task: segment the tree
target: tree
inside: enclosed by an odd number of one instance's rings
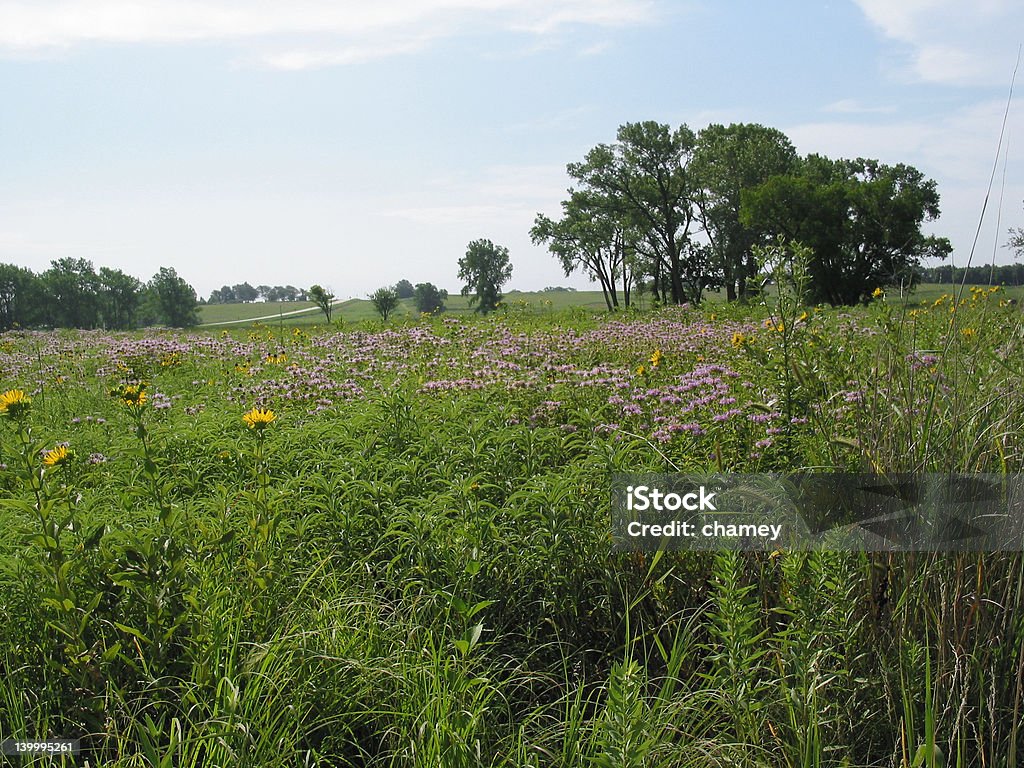
[[[233,303],[238,300],[231,286],[224,285],[218,290],[214,290],[209,297],[209,303]]]
[[[478,239],[469,243],[465,256],[459,260],[459,279],[466,282],[460,293],[465,297],[471,293],[470,304],[475,306],[476,311],[486,314],[495,309],[501,299],[500,288],[510,279],[512,272],[508,249],[485,239]]]
[[[168,326],[181,328],[195,326],[199,321],[195,290],[171,268],[161,267],[159,271],[148,283],[147,289],[159,314],[160,321]]]
[[[255,301],[260,296],[259,291],[247,282],[241,284],[237,284],[232,287],[233,292],[236,301],[244,302],[246,303]]]
[[[691,167],[694,179],[694,199],[698,218],[710,242],[714,260],[721,272],[728,300],[745,299],[748,292],[747,281],[756,274],[757,269],[751,249],[759,240],[757,231],[744,225],[740,220],[741,194],[743,190],[758,186],[771,177],[791,173],[797,161],[796,152],[790,140],[780,131],[757,124],[713,124],[698,132]]]
[[[770,236],[798,242],[811,248],[809,300],[843,306],[867,300],[875,288],[890,285],[912,286],[919,279],[921,258],[946,258],[952,250],[948,239],[923,235],[922,224],[939,216],[939,197],[934,180],[928,180],[915,168],[902,164],[887,166],[875,160],[833,160],[812,154],[800,162],[796,173],[772,177],[757,187],[741,192],[741,223],[761,231]]]
[[[689,299],[684,290],[684,282],[695,282],[682,276],[682,257],[693,217],[692,184],[688,167],[695,142],[694,133],[685,125],[674,131],[667,125],[649,121],[625,124],[618,129],[616,145],[597,145],[588,153],[582,163],[571,163],[567,168],[569,175],[580,182],[584,189],[613,201],[626,228],[636,229],[633,243],[650,261],[657,290],[665,272],[673,303],[681,303]]]
[[[560,259],[566,278],[578,268],[582,268],[587,276],[600,284],[608,311],[619,308],[618,282],[621,277],[625,307],[629,306],[630,273],[627,267],[626,253],[632,243],[627,243],[628,235],[619,212],[609,198],[595,193],[570,190],[570,199],[562,202],[563,217],[557,222],[542,214],[538,214],[530,234],[534,244],[546,243],[550,251]]]
[[[382,321],[386,322],[389,316],[399,305],[399,296],[397,290],[392,287],[382,287],[369,296],[376,310],[381,317]]]
[[[51,262],[51,268],[42,274],[41,278],[46,294],[46,312],[51,323],[57,327],[84,328],[94,328],[98,323],[98,278],[94,271],[92,263],[84,259],[66,257]]]
[[[397,282],[394,287],[397,294],[400,299],[406,299],[413,298],[415,290],[411,282],[405,279],[402,279]]]
[[[15,327],[25,327],[33,325],[41,320],[40,308],[43,304],[43,286],[40,278],[30,270],[11,264],[0,264],[0,331],[5,331]]]
[[[98,275],[99,314],[103,327],[108,329],[123,330],[135,327],[137,313],[140,303],[143,286],[138,279],[119,270],[102,267]]]
[[[436,314],[445,311],[445,302],[448,297],[447,291],[439,289],[431,283],[420,283],[415,286],[414,293],[414,299],[417,310],[422,313]]]
[[[331,316],[335,295],[329,292],[319,285],[312,285],[308,291],[309,299],[315,303],[324,313],[328,324],[331,322]]]

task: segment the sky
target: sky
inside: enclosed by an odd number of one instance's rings
[[[1009,263],[1008,230],[1024,224],[1024,81],[1008,99],[1024,28],[1024,5],[1017,0],[857,0],[828,2],[697,0],[231,0],[0,0],[0,261],[43,271],[58,257],[83,258],[146,279],[170,265],[203,296],[225,284],[326,286],[339,297],[361,296],[404,278],[459,291],[458,262],[470,241],[485,237],[509,249],[514,273],[506,289],[537,290],[547,286],[590,287],[583,275],[565,276],[556,258],[528,238],[537,213],[557,216],[570,183],[564,168],[598,144],[613,142],[618,125],[647,119],[698,130],[712,123],[757,122],[786,132],[799,152],[912,164],[938,185],[943,215],[926,230],[952,239],[954,264],[965,264],[982,221],[973,263]]]

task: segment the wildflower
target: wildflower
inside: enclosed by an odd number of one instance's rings
[[[871,295],[873,299],[878,299],[884,296],[884,290],[880,287],[876,287]]]
[[[0,397],[0,415],[7,415],[16,419],[23,415],[28,411],[32,399],[26,396],[23,390],[15,389],[4,392]]]
[[[961,330],[961,334],[967,339],[973,339],[976,335],[976,330],[970,327],[966,327]]]
[[[88,459],[88,463],[92,465],[96,465],[104,463],[108,460],[102,453],[92,453]]]
[[[129,407],[137,408],[142,406],[146,402],[147,396],[143,384],[137,385],[122,385],[121,387],[111,390],[111,395],[120,399],[123,404]]]
[[[59,445],[44,454],[42,461],[43,465],[49,468],[58,467],[68,462],[72,454],[65,445]]]
[[[644,376],[647,372],[647,368],[642,364],[635,370],[636,375],[640,376]]]
[[[663,359],[663,355],[660,349],[655,349],[649,360],[651,364],[652,369],[659,367]]]
[[[269,409],[254,408],[242,416],[244,421],[250,429],[261,431],[276,419],[276,414]]]
[[[738,349],[745,346],[748,342],[747,337],[743,333],[739,332],[734,332],[732,336],[731,342],[733,347]]]

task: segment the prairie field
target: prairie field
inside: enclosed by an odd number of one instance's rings
[[[480,318],[466,312],[317,326],[268,321],[240,328],[113,334],[99,331],[11,332],[0,336],[0,710],[0,739],[77,739],[93,766],[1017,766],[1024,763],[1024,561],[1020,552],[617,552],[610,545],[610,480],[614,472],[979,472],[1017,476],[1024,458],[1024,402],[1021,309],[1001,288],[899,298],[885,295],[854,309],[809,308],[786,296],[769,296],[763,306],[703,305],[600,314],[560,293]],[[206,309],[205,322],[245,319]]]

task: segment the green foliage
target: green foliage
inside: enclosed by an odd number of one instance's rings
[[[39,278],[30,270],[11,264],[0,264],[0,332],[17,327],[29,327],[41,321],[40,310],[44,306],[43,293],[44,288]]]
[[[874,289],[889,286],[911,288],[918,278],[920,261],[925,258],[945,258],[952,250],[947,239],[924,235],[921,226],[939,216],[939,198],[934,181],[928,180],[915,168],[902,164],[888,166],[873,160],[832,160],[814,154],[803,160],[795,174],[774,176],[757,186],[743,190],[741,220],[745,227],[800,242],[814,252],[809,265],[811,302],[847,305],[867,301]]]
[[[329,292],[318,284],[313,284],[309,290],[309,297],[324,313],[327,322],[331,323],[331,317],[335,295]]]
[[[189,328],[199,323],[196,295],[194,289],[179,276],[173,268],[161,267],[159,272],[148,283],[147,290],[152,299],[160,323],[177,328]]]
[[[470,303],[475,306],[476,311],[485,315],[497,308],[501,300],[501,287],[511,278],[512,270],[508,249],[485,239],[477,239],[468,244],[466,253],[459,261],[459,270],[458,277],[466,283],[461,292],[463,296],[471,296]]]
[[[369,296],[370,300],[376,311],[380,316],[382,321],[386,322],[389,316],[399,305],[399,296],[396,289],[388,287],[382,287]]]
[[[439,289],[431,283],[420,283],[415,286],[414,293],[414,299],[417,311],[421,313],[434,314],[439,313],[444,311],[448,295],[447,290]]]
[[[773,176],[789,173],[797,163],[796,152],[788,138],[781,131],[756,124],[712,124],[698,132],[691,167],[695,180],[694,200],[703,229],[711,241],[715,261],[721,270],[727,298],[745,300],[749,290],[748,281],[755,277],[757,268],[753,248],[758,241],[758,232],[744,225],[740,218],[742,190],[755,188]]]
[[[263,328],[209,334],[3,334],[0,343],[8,387],[22,387],[32,402],[10,395],[0,425],[0,737],[81,739],[91,765],[801,766],[1019,765],[1024,688],[1018,673],[1024,648],[1024,558],[1018,553],[893,554],[613,552],[609,543],[607,477],[614,471],[660,471],[670,467],[773,472],[812,467],[1019,471],[1023,457],[1019,314],[996,290],[911,304],[880,295],[848,313],[806,306],[802,286],[806,250],[784,241],[758,251],[771,278],[760,306],[727,305],[602,316],[557,307],[490,317],[416,317],[348,332]],[[703,398],[712,365],[736,372],[735,386],[719,393],[743,418],[718,422],[698,404],[632,398],[671,385]],[[650,414],[669,415],[689,406],[704,432],[659,435]],[[770,436],[752,417],[786,410]]]
[[[667,285],[672,302],[677,304],[701,298],[687,289],[687,285],[704,285],[696,267],[687,259],[685,249],[693,216],[690,207],[693,181],[687,167],[694,149],[695,135],[686,125],[674,130],[667,125],[649,121],[638,123],[627,123],[618,128],[616,144],[602,144],[589,151],[582,162],[567,165],[568,174],[580,184],[585,193],[605,202],[604,207],[613,211],[620,227],[630,231],[629,246],[651,265],[648,269],[659,291],[663,283]],[[545,239],[551,239],[543,232],[537,232]]]
[[[409,299],[414,297],[415,289],[411,282],[406,279],[402,279],[395,284],[394,289],[397,294],[399,299]]]

